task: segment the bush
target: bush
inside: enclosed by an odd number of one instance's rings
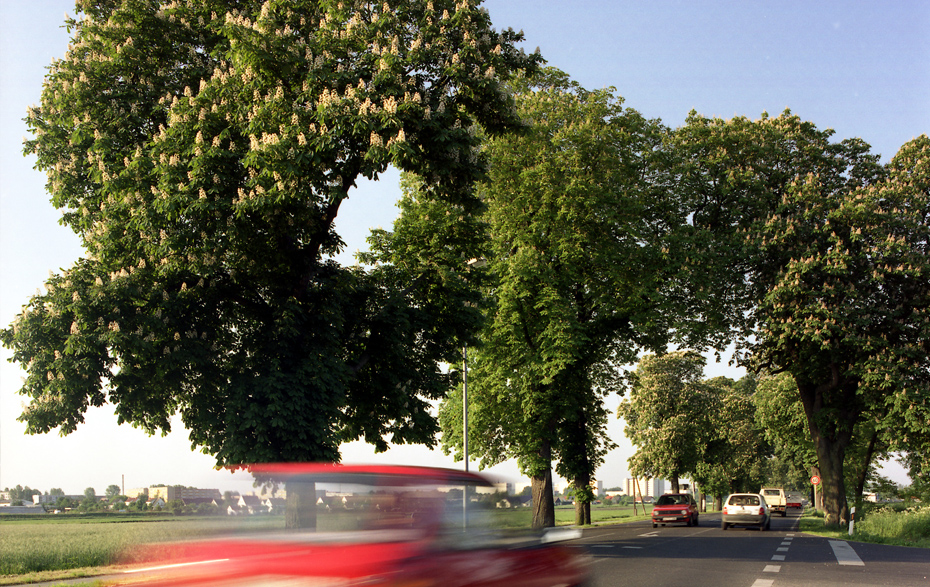
[[[857,521],[854,529],[856,534],[860,534],[871,542],[890,543],[907,543],[917,545],[930,542],[930,505],[907,506],[907,504],[891,504],[887,506],[876,508],[866,513],[861,521]]]

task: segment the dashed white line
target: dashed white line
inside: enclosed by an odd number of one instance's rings
[[[838,541],[830,540],[829,542],[839,565],[848,566],[864,566],[864,562],[859,557],[848,543],[844,541]]]
[[[774,584],[774,580],[770,579],[758,579],[753,583],[752,587],[770,587]]]
[[[783,561],[785,560],[785,556],[783,555],[773,555],[771,560],[774,561]]]
[[[763,568],[763,572],[768,573],[776,573],[780,572],[781,566],[779,565],[766,565],[764,569]]]
[[[787,552],[789,549],[786,547],[780,547],[776,549],[776,552]]]

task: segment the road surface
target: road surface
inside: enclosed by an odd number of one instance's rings
[[[699,527],[667,526],[653,529],[649,521],[588,529],[573,544],[585,548],[592,560],[592,587],[613,587],[623,585],[705,587],[850,587],[869,586],[930,587],[930,549],[887,546],[834,540],[799,533],[797,516],[790,513],[787,518],[773,517],[770,531],[745,528],[720,529],[720,514],[701,514]]]

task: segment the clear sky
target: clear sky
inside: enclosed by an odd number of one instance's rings
[[[930,130],[930,4],[924,0],[900,0],[895,2],[694,0],[563,1],[549,0],[486,0],[495,27],[525,30],[527,51],[538,46],[549,64],[564,70],[588,88],[616,87],[629,106],[674,128],[682,124],[689,111],[727,118],[740,114],[756,119],[764,110],[775,116],[787,108],[821,128],[834,128],[837,139],[862,137],[886,162],[903,143]],[[52,270],[69,266],[83,254],[76,237],[61,225],[44,189],[45,178],[21,152],[26,107],[39,102],[42,79],[50,60],[63,57],[69,38],[61,26],[66,12],[74,15],[73,0],[0,0],[0,324],[7,326]],[[0,348],[0,488],[20,484],[44,490],[57,486],[72,494],[123,482],[127,488],[163,483],[225,488],[234,486],[229,473],[212,471],[213,457],[193,452],[179,421],[167,437],[150,437],[128,426],[118,427],[111,407],[88,411],[85,424],[70,436],[24,436],[24,425],[16,421],[23,398],[17,395],[22,372],[7,361],[11,352]],[[396,214],[393,204],[399,194],[396,174],[386,174],[378,184],[363,185],[343,206],[337,226],[352,251],[362,247],[369,227],[389,227]],[[358,443],[343,448],[346,462],[396,462],[461,467],[441,453],[418,447],[397,447],[380,456]],[[618,485],[628,476],[626,460],[634,452],[623,435],[622,423],[613,419],[607,434],[621,447],[611,452],[598,475],[608,487]],[[498,475],[519,482],[516,466],[510,462],[492,470]],[[741,376],[724,365],[710,365],[706,375]],[[896,481],[907,482],[899,467],[886,470]],[[614,409],[620,398],[612,395],[607,406]]]

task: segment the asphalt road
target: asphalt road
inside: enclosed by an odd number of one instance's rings
[[[585,548],[591,558],[592,578],[591,587],[613,587],[621,585],[703,587],[846,587],[869,586],[930,587],[930,550],[839,541],[804,535],[797,531],[798,519],[790,514],[787,518],[773,517],[770,531],[739,527],[721,531],[719,514],[701,514],[699,527],[671,526],[653,528],[648,521],[585,530],[581,538],[571,543]]]

